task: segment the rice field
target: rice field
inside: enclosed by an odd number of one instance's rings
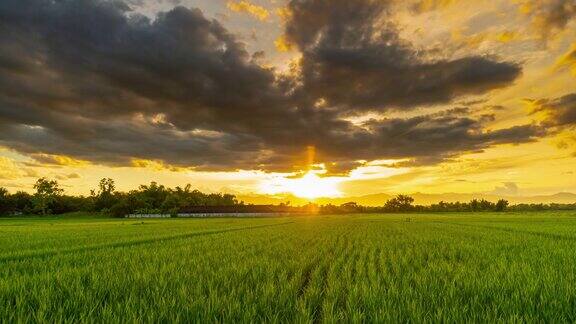
[[[333,322],[338,321],[351,322],[468,322],[503,321],[576,322],[576,212],[546,212],[545,213],[368,215],[322,216],[272,218],[160,219],[37,218],[33,219],[0,219],[0,322]]]

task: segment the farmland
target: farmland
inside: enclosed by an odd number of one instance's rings
[[[41,321],[155,322],[160,321],[297,321],[301,322],[362,321],[396,322],[401,321],[576,321],[576,212],[543,212],[539,213],[493,213],[308,216],[271,218],[157,219],[56,218],[0,219],[0,322]]]

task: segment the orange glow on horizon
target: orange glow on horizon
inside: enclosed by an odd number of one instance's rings
[[[281,176],[279,176],[263,182],[259,191],[266,194],[278,194],[289,193],[301,198],[314,199],[324,197],[340,197],[342,194],[337,186],[344,180],[342,178],[334,177],[328,177],[324,178],[320,177],[314,171],[309,171],[303,177],[294,179]]]

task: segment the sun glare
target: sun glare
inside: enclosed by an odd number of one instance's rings
[[[341,178],[333,177],[320,177],[314,172],[310,171],[300,178],[296,178],[276,177],[264,182],[261,187],[261,192],[267,194],[271,194],[290,193],[298,197],[312,199],[323,197],[337,197],[342,195],[338,188],[338,184],[343,180]]]

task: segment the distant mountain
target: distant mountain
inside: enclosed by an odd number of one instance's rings
[[[519,203],[572,203],[576,203],[576,194],[565,192],[558,193],[551,195],[544,195],[528,197],[525,197],[523,202],[521,198]],[[511,202],[513,198],[510,198]]]
[[[437,203],[441,201],[448,202],[467,202],[473,199],[484,199],[495,202],[500,199],[507,199],[511,204],[528,203],[562,203],[566,204],[571,203],[576,203],[576,194],[563,192],[551,195],[525,196],[503,196],[486,193],[454,193],[432,194],[418,193],[410,194],[415,200],[415,204],[426,205]],[[248,204],[263,205],[271,204],[275,205],[288,202],[293,206],[304,205],[311,201],[317,204],[323,205],[327,204],[340,205],[349,202],[355,202],[361,205],[368,206],[381,206],[388,200],[394,197],[394,195],[383,193],[360,196],[332,198],[322,198],[311,200],[297,197],[291,194],[275,195],[263,195],[257,194],[241,195],[237,195],[238,200],[243,201]]]

